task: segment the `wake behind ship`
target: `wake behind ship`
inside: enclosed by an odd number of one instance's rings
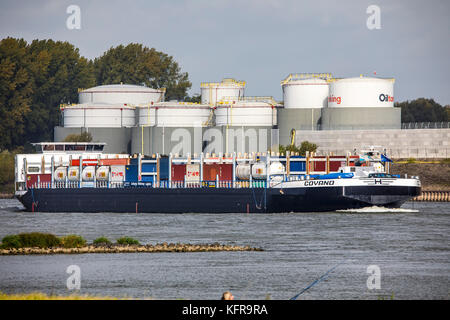
[[[40,153],[16,155],[16,196],[29,212],[79,212],[212,213],[268,213],[329,211],[374,206],[399,207],[406,201],[420,194],[421,186],[418,177],[403,178],[388,173],[390,159],[372,148],[359,155],[331,156],[301,156],[294,154],[281,155],[272,153],[252,154],[204,154],[181,157],[171,155],[167,156],[156,154],[149,158],[141,155],[107,154],[102,153],[105,143],[60,143],[51,142],[35,144]]]

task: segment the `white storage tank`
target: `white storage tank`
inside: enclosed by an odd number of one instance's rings
[[[267,175],[267,170],[266,163],[260,162],[262,163],[255,163],[252,167],[252,178],[255,179],[266,179]]]
[[[85,181],[94,181],[95,171],[95,167],[93,166],[86,166],[82,171],[82,180]]]
[[[201,103],[204,104],[214,105],[225,97],[243,97],[244,95],[245,81],[238,81],[234,79],[228,78],[224,78],[221,83],[207,82],[201,83]]]
[[[236,177],[241,180],[249,180],[251,171],[251,165],[249,164],[238,164],[236,167]]]
[[[269,169],[270,175],[283,175],[284,173],[285,168],[283,164],[282,163],[278,161],[275,161],[271,163]]]
[[[155,89],[144,86],[124,84],[114,84],[110,85],[103,85],[83,90],[79,94],[79,104],[90,103],[124,104],[131,104],[135,105],[142,104],[146,104],[152,102],[159,102],[164,101],[165,88]]]
[[[147,106],[141,106],[137,108],[138,116],[139,117],[138,124],[140,126],[152,126],[156,125],[156,108],[152,105],[148,104]]]
[[[109,166],[100,166],[96,171],[96,180],[101,181],[107,181],[109,177]]]
[[[77,104],[79,105],[67,106],[62,109],[64,127],[73,127],[77,128],[84,127],[98,128],[125,127],[131,127],[135,126],[135,107],[133,106],[118,104],[113,105],[103,104]]]
[[[252,126],[270,127],[277,124],[277,111],[276,106],[267,102],[251,101],[221,101],[218,105],[215,111],[216,119],[216,126]]]
[[[311,79],[289,80],[282,84],[284,104],[284,108],[288,109],[295,108],[322,108],[327,106],[328,96],[329,90],[327,81],[319,78],[309,78]]]
[[[369,77],[361,77],[339,79],[331,82],[329,87],[328,108],[334,108],[363,107],[394,107],[394,79],[385,79]]]
[[[77,166],[70,166],[68,170],[68,180],[71,181],[79,181],[79,167]]]
[[[212,119],[213,109],[209,105],[186,102],[168,101],[170,102],[163,102],[154,104],[153,107],[156,111],[156,125],[159,127],[201,127],[208,126],[208,124]],[[144,110],[145,108],[140,109]]]
[[[57,167],[54,172],[54,177],[55,181],[62,182],[60,181],[65,181],[67,174],[67,167]]]

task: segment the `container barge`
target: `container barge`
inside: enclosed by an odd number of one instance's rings
[[[151,156],[103,153],[104,143],[65,143],[50,142],[35,144],[39,153],[17,155],[15,169],[15,195],[29,212],[91,212],[168,213],[268,213],[330,211],[374,206],[399,207],[406,201],[420,194],[421,184],[418,177],[402,177],[388,173],[390,159],[374,149],[358,154],[339,156],[316,156],[312,154],[304,157],[294,154],[257,153],[249,154],[198,154],[184,156],[155,154]]]

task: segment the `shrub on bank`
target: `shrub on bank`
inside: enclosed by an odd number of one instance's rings
[[[408,158],[407,161],[407,163],[416,163],[416,159],[414,158]]]
[[[61,245],[61,240],[53,234],[36,232],[32,232],[30,233],[22,233],[18,235],[19,239],[20,239],[21,247],[36,247],[43,248],[56,247]]]
[[[82,247],[86,245],[86,241],[83,237],[76,235],[69,235],[61,238],[61,243],[63,247],[68,248],[77,248]]]
[[[111,241],[105,237],[100,237],[96,239],[93,242],[94,245],[97,245],[106,246],[111,244]]]
[[[18,235],[7,235],[2,239],[2,243],[1,248],[6,249],[15,248],[19,248],[22,246]]]
[[[117,240],[117,244],[124,245],[138,245],[140,244],[139,241],[130,237],[122,237],[118,239]]]

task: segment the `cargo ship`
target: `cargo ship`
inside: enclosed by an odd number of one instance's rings
[[[16,155],[15,172],[15,194],[27,211],[38,212],[111,212],[134,213],[254,213],[312,212],[349,209],[373,206],[398,207],[421,192],[421,184],[418,176],[406,177],[389,174],[390,158],[373,148],[359,154],[334,155],[318,156],[314,154],[303,156],[293,153],[281,154],[272,152],[243,154],[238,153],[214,154],[188,154],[184,156],[155,154],[151,156],[103,153],[104,143],[43,142],[35,144],[38,153]]]

